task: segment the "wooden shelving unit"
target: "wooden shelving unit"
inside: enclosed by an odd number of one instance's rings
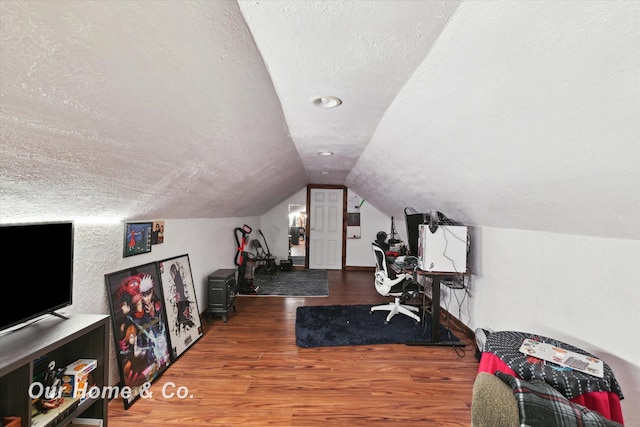
[[[92,372],[93,382],[101,391],[108,382],[109,352],[109,319],[108,315],[83,314],[71,314],[65,319],[50,315],[44,316],[36,322],[17,330],[5,332],[0,336],[0,418],[6,416],[16,416],[21,418],[23,427],[64,427],[77,417],[98,419],[103,421],[103,427],[107,427],[108,399],[88,399],[76,405],[71,405],[72,399],[66,397],[67,410],[51,410],[47,414],[33,415],[32,400],[29,396],[29,390],[34,378],[34,362],[44,356],[51,360],[55,360],[57,367],[64,367],[79,359],[97,359],[97,368]]]

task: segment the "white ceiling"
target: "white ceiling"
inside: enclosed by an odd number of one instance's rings
[[[460,2],[412,1],[239,1],[240,8],[268,70],[286,118],[291,135],[312,183],[344,184],[346,178],[371,139],[378,124],[394,99],[429,52]],[[339,108],[322,110],[312,104],[310,99],[325,95],[336,95],[344,102]],[[316,155],[321,150],[336,152],[335,157],[327,158]],[[322,176],[322,170],[330,174]]]
[[[309,183],[344,184],[388,215],[401,216],[406,205],[421,210],[435,209],[466,224],[640,240],[640,2],[630,1],[310,1],[14,1],[0,0],[0,222],[49,218],[97,217],[123,219],[240,217],[264,213]],[[341,107],[328,110],[312,106],[311,97],[331,94],[343,99]],[[331,158],[316,155],[322,149],[336,152]]]

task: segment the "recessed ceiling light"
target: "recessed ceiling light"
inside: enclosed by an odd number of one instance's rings
[[[338,107],[342,104],[342,100],[334,96],[319,96],[312,99],[311,102],[316,106],[320,108],[325,108],[325,109]]]
[[[328,175],[331,174],[327,171],[322,171],[321,174],[324,175]]]
[[[334,155],[334,152],[328,151],[321,151],[317,152],[318,155],[325,156],[329,156]]]

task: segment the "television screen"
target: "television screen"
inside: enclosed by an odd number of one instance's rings
[[[74,246],[72,222],[51,222],[49,223],[15,224],[0,224],[0,243],[4,249],[0,259],[0,286],[3,296],[2,300],[12,305],[11,310],[7,307],[0,311],[0,330],[19,324],[72,304],[73,276],[73,250]]]

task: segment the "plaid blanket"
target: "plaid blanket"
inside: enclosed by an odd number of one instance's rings
[[[524,339],[529,338],[588,356],[596,357],[590,353],[561,341],[542,336],[528,333],[513,331],[499,331],[490,333],[485,344],[484,351],[492,353],[498,357],[521,378],[527,380],[542,380],[563,394],[567,399],[572,399],[586,392],[606,391],[616,393],[622,401],[623,394],[611,368],[608,364],[604,362],[604,378],[600,378],[549,362],[526,355],[519,351]]]
[[[535,380],[527,381],[498,371],[494,374],[512,388],[517,402],[521,427],[550,427],[554,426],[563,427],[621,427],[619,423],[609,420],[597,412],[592,411],[581,405],[571,402],[555,389],[543,381]]]

